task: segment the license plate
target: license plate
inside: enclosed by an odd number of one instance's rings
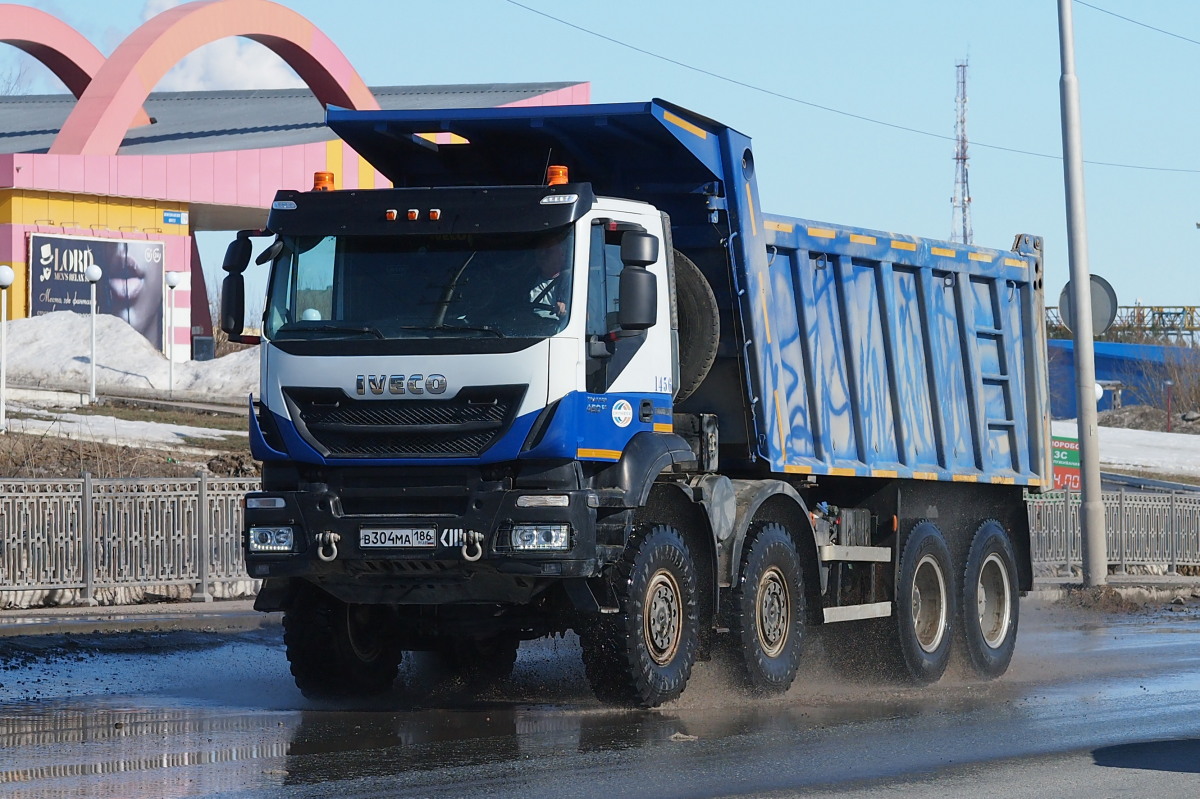
[[[436,528],[362,528],[360,532],[360,539],[359,544],[361,548],[434,548],[436,544],[437,532]]]

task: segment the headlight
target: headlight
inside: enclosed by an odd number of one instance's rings
[[[564,494],[528,494],[518,496],[515,503],[517,507],[526,508],[551,507],[569,507],[569,496]]]
[[[295,538],[293,528],[289,527],[250,527],[248,536],[249,550],[253,552],[292,552]]]
[[[510,536],[511,547],[516,550],[568,550],[571,546],[570,524],[562,523],[521,523],[513,526]]]

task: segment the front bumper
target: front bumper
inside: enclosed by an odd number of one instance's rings
[[[249,576],[262,579],[300,577],[320,585],[344,601],[404,604],[440,604],[456,602],[528,602],[552,584],[564,579],[596,577],[605,565],[619,555],[619,548],[596,545],[596,493],[586,490],[517,490],[481,485],[440,503],[437,495],[411,491],[365,513],[348,513],[339,494],[331,490],[259,492],[247,495],[243,544]],[[565,549],[519,549],[512,547],[511,532],[516,525],[568,525]],[[292,552],[259,552],[250,548],[250,530],[261,527],[291,527],[295,535]],[[567,497],[563,507],[520,507],[517,498],[549,495]],[[381,538],[380,532],[397,531],[391,538],[404,545],[364,546]],[[420,509],[421,513],[404,513],[408,509]]]

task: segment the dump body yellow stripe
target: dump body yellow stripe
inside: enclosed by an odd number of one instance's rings
[[[951,249],[936,247],[931,247],[931,253],[935,255],[946,257],[956,257],[956,251]]]
[[[966,475],[956,474],[951,477],[954,482],[978,482],[978,476],[974,475]]]
[[[1027,262],[1019,259],[1009,258],[1005,258],[1004,261],[1005,265],[1009,266],[1022,267],[1027,267]]]
[[[652,429],[656,432],[660,432],[669,433],[673,432],[673,423],[659,423],[655,422]]]
[[[894,470],[872,470],[871,475],[872,477],[883,478],[898,478],[898,472]]]
[[[993,257],[983,253],[978,253],[972,252],[968,254],[969,260],[991,263],[994,259]]]
[[[770,321],[766,296],[766,287],[760,283],[760,303],[762,310],[767,341],[768,344],[772,343],[772,339]]]
[[[891,243],[891,247],[895,249],[910,251],[916,251],[916,244],[912,242],[909,242],[893,240]]]
[[[812,467],[799,465],[784,465],[783,469],[785,473],[804,474],[812,474],[813,471]]]
[[[780,232],[790,233],[794,231],[794,225],[771,220],[767,220],[763,223],[766,228]]]
[[[745,187],[745,192],[752,230],[752,235],[756,236],[758,235],[756,215],[750,184],[746,182]]]
[[[850,242],[855,243],[873,245],[877,244],[877,239],[872,236],[857,234],[850,234]]]
[[[673,124],[702,139],[706,139],[708,134],[706,130],[688,121],[669,111],[664,111],[664,120]]]
[[[807,230],[807,234],[812,237],[825,238],[831,239],[836,238],[836,231],[830,229],[809,227]]]

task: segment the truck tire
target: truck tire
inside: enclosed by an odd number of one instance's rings
[[[631,540],[615,572],[613,588],[619,603],[619,613],[593,617],[580,632],[585,671],[597,697],[606,704],[654,707],[678,697],[686,685],[697,656],[699,641],[699,619],[697,601],[697,574],[689,551],[678,531],[669,525],[655,525],[643,536]]]
[[[735,661],[746,689],[752,694],[765,695],[783,693],[790,687],[797,673],[805,637],[805,600],[802,565],[793,540],[784,527],[778,524],[768,524],[759,530],[746,550],[738,583],[733,592],[735,611],[731,627],[738,656]]]
[[[686,256],[677,250],[673,250],[673,260],[678,318],[679,356],[679,381],[674,398],[675,402],[682,402],[700,386],[715,361],[720,334],[720,319],[716,299],[708,282],[697,266]]]
[[[961,604],[961,639],[972,669],[981,677],[995,679],[1006,671],[1014,653],[1018,622],[1017,580],[1013,550],[1004,527],[997,520],[986,520],[974,535],[965,566]]]
[[[514,669],[520,643],[520,639],[514,635],[503,634],[484,639],[446,639],[437,649],[440,663],[444,668],[460,677],[472,689],[479,690],[490,687],[510,677]]]
[[[287,655],[297,687],[307,698],[334,698],[376,695],[388,691],[396,677],[403,654],[394,635],[394,617],[387,606],[347,604],[316,588],[301,593],[284,614],[284,639]]]
[[[913,528],[903,549],[896,589],[892,650],[896,657],[892,666],[897,676],[919,684],[927,684],[939,680],[948,664],[952,648],[953,630],[957,614],[949,550],[939,529],[930,521],[922,521]]]

